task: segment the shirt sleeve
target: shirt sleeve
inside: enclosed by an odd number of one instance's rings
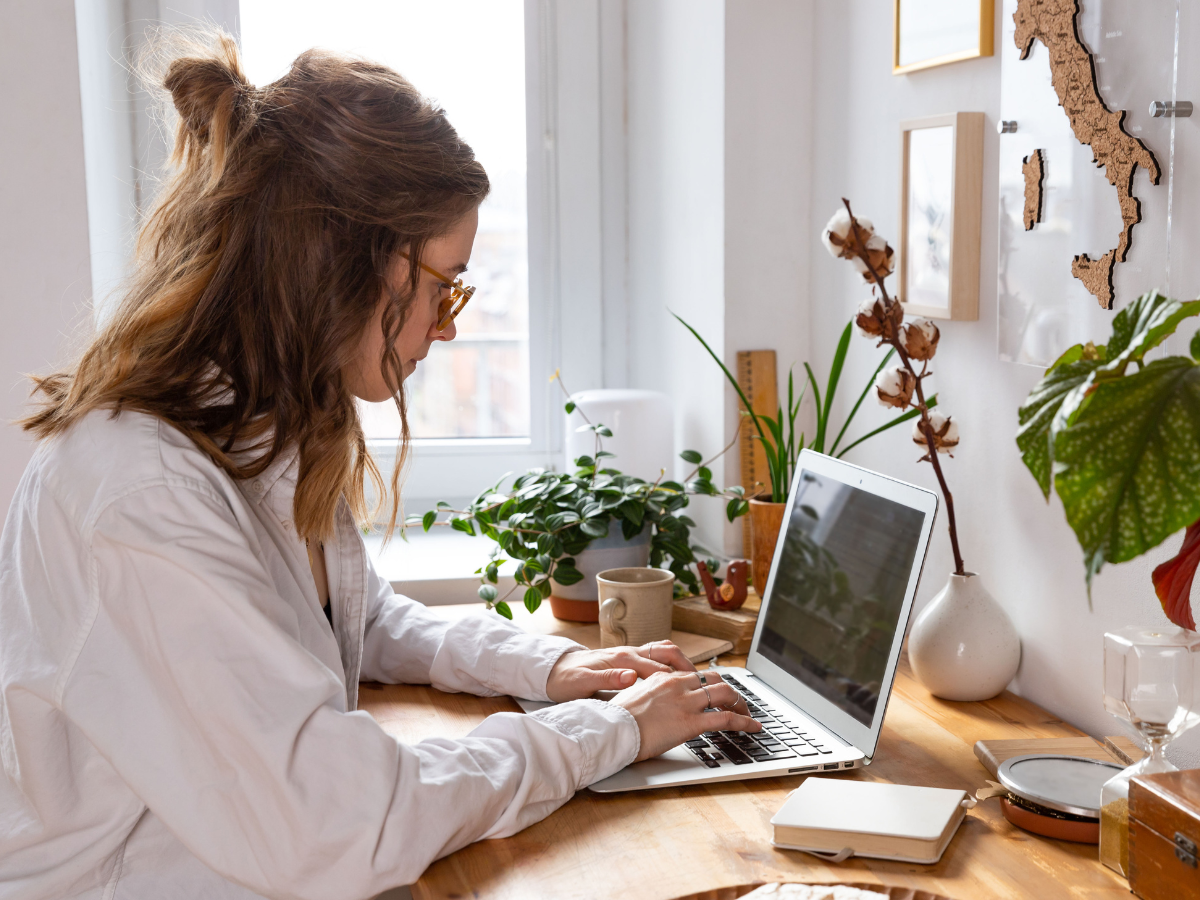
[[[394,592],[389,582],[377,573],[368,555],[368,594],[361,674],[362,680],[390,683],[430,684],[440,690],[490,696],[505,694],[532,700],[547,700],[546,685],[551,669],[564,653],[586,647],[564,638],[527,633],[495,612],[483,612],[451,622],[418,602]]]
[[[141,800],[199,860],[224,877],[262,895],[309,900],[366,896],[416,880],[431,861],[482,837],[504,837],[545,816],[585,785],[618,770],[637,757],[637,724],[621,706],[580,700],[531,715],[503,714],[491,717],[462,740],[433,739],[408,747],[388,736],[366,712],[344,712],[344,689],[337,675],[295,640],[295,612],[274,589],[253,544],[253,532],[230,504],[206,490],[152,485],[123,496],[100,515],[90,538],[94,608],[89,629],[63,681],[61,708]]]

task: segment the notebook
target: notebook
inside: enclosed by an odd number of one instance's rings
[[[965,791],[818,777],[809,777],[787,800],[771,820],[775,847],[807,851],[839,862],[853,855],[927,864],[937,863],[969,809],[976,803]]]

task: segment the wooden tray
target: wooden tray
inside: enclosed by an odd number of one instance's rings
[[[952,900],[942,895],[906,887],[852,882],[791,882],[780,883],[838,885],[857,888],[882,894],[892,900]],[[683,895],[672,900],[736,900],[768,882],[754,882]]]

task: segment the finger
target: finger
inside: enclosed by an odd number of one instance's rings
[[[653,661],[661,662],[678,671],[693,672],[697,670],[693,664],[674,643],[666,640],[645,645],[639,649],[639,653],[646,655],[648,651],[653,654]]]
[[[693,696],[697,696],[707,703],[711,700],[711,706],[715,708],[732,709],[736,703],[739,695],[728,685],[722,683],[707,685],[707,693],[702,689],[695,692]]]
[[[592,691],[605,690],[621,690],[634,684],[638,677],[638,673],[630,668],[619,667],[597,670],[580,670],[579,677],[584,685],[591,687]]]
[[[752,718],[727,710],[710,710],[701,713],[701,721],[706,731],[734,731],[757,732],[762,731],[762,725]]]
[[[612,660],[612,665],[626,667],[632,669],[640,676],[644,678],[658,672],[670,673],[674,671],[672,667],[664,662],[660,662],[657,658],[663,655],[661,650],[655,650],[655,659],[648,658],[645,654],[645,647],[640,648],[623,648],[615,654]]]

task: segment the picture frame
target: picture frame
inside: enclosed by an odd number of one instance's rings
[[[900,234],[897,294],[906,314],[963,321],[978,320],[982,212],[984,112],[958,112],[901,122]]]
[[[955,62],[994,55],[994,27],[995,9],[994,0],[894,0],[893,55],[893,74],[900,75]]]

